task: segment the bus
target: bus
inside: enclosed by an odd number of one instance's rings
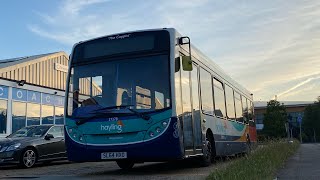
[[[253,98],[251,93],[228,76],[223,70],[191,44],[190,37],[180,35],[175,28],[165,28],[161,29],[144,30],[114,34],[77,43],[73,47],[68,72],[65,107],[65,140],[68,158],[71,161],[79,162],[100,161],[115,161],[121,169],[131,169],[135,163],[152,162],[161,162],[196,157],[203,166],[209,166],[216,156],[226,156],[249,152],[256,143],[256,132],[253,108]]]

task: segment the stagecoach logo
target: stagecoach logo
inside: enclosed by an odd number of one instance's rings
[[[123,125],[122,121],[118,120],[116,124],[105,125],[101,125],[101,131],[115,132],[120,133],[121,133],[123,129],[122,129],[124,125]]]
[[[108,40],[112,40],[121,39],[129,38],[131,34],[123,34],[125,35],[120,35],[112,36],[108,37]]]

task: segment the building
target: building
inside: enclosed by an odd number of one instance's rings
[[[309,105],[313,104],[315,102],[307,101],[280,101],[280,103],[284,105],[286,109],[288,121],[293,127],[298,127],[299,125],[298,121],[303,119],[304,113],[305,108]],[[256,125],[258,131],[263,129],[264,124],[263,126],[264,115],[266,112],[267,106],[267,102],[263,102],[259,101],[261,102],[255,102],[254,105],[255,105],[254,110],[255,115]]]
[[[0,60],[0,139],[23,127],[28,125],[47,124],[63,124],[64,108],[64,99],[68,66],[68,55],[62,51],[53,53],[23,57],[11,59]]]

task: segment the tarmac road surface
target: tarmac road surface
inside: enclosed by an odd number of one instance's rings
[[[75,179],[128,179],[132,180],[135,179],[161,179],[165,180],[176,179],[205,179],[214,169],[226,166],[229,161],[227,160],[219,160],[214,164],[208,167],[200,167],[199,163],[194,159],[181,160],[183,161],[156,163],[152,163],[136,164],[132,170],[128,171],[121,170],[115,162],[100,162],[78,163],[73,163],[66,161],[53,162],[49,165],[39,164],[35,167],[30,169],[24,169],[18,168],[14,165],[0,166],[0,179],[60,179],[58,180],[66,179],[70,180]]]
[[[320,179],[320,144],[301,144],[297,152],[294,156],[289,159],[284,168],[280,170],[277,174],[277,179],[280,180],[293,180],[297,179],[306,180],[311,180],[315,179],[316,180]]]

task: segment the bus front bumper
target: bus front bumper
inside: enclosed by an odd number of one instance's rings
[[[180,138],[176,136],[177,130],[173,125],[177,122],[177,118],[171,118],[170,124],[167,130],[163,134],[156,138],[152,140],[148,141],[129,144],[121,145],[105,145],[107,146],[99,145],[90,145],[80,144],[74,141],[66,134],[66,145],[68,157],[70,161],[80,162],[97,161],[106,160],[101,158],[101,154],[107,152],[127,152],[127,159],[141,162],[156,161],[165,161],[183,158],[183,154],[181,150],[180,143]],[[111,159],[114,161],[115,159]]]

